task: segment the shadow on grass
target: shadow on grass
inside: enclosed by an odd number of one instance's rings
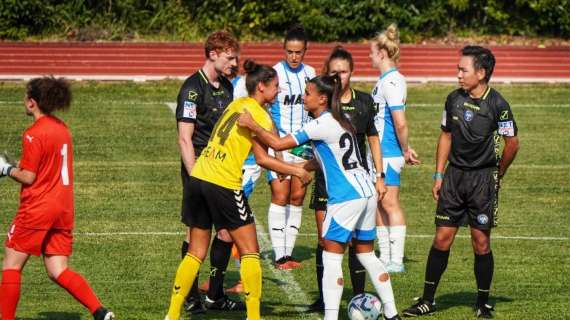
[[[465,306],[472,307],[475,305],[477,298],[476,292],[457,292],[453,293],[450,293],[439,296],[436,296],[437,310],[444,310],[458,306]],[[513,302],[515,300],[511,297],[499,296],[491,296],[489,299],[489,304],[493,305],[497,303],[509,302]]]
[[[26,320],[81,320],[81,314],[74,312],[40,312],[38,317],[30,318],[19,318],[17,319]]]
[[[314,259],[316,248],[316,240],[315,242],[315,246],[313,247],[301,246],[297,245],[294,249],[292,254],[295,259],[302,262],[306,260]],[[260,253],[261,258],[264,259],[270,260],[270,261],[274,262],[274,255],[273,250],[265,250]]]

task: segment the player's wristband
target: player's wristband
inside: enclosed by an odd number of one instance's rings
[[[378,178],[382,178],[383,180],[385,177],[385,173],[383,172],[379,172],[381,173],[376,173],[376,177]]]
[[[443,174],[440,172],[435,172],[433,175],[433,179],[436,180],[442,180],[443,178]]]

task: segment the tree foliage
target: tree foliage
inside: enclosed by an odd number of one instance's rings
[[[281,38],[288,27],[294,24],[303,24],[313,41],[352,41],[370,37],[392,22],[396,22],[401,29],[403,41],[413,40],[419,37],[444,36],[451,33],[458,34],[493,35],[497,34],[570,38],[570,0],[515,0],[511,1],[489,0],[401,0],[397,1],[381,0],[314,0],[310,1],[294,0],[283,1],[207,0],[5,0],[0,2],[0,39],[49,38],[69,38],[79,40],[121,40],[138,37],[163,38],[169,40],[196,40],[216,29],[224,29],[234,32],[239,38],[252,40]]]

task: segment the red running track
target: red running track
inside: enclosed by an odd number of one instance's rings
[[[185,78],[203,65],[204,57],[202,43],[67,43],[63,42],[17,43],[5,42],[0,44],[0,79],[25,80],[39,75],[52,74],[74,79],[117,80],[132,80],[139,81],[169,78]],[[570,47],[558,47],[542,48],[515,46],[498,46],[492,48],[497,60],[493,81],[498,82],[570,82]],[[434,81],[455,82],[456,66],[460,47],[402,45],[400,70],[410,82],[423,82]],[[249,43],[242,46],[241,59],[252,58],[259,62],[272,65],[284,57],[282,43]],[[378,71],[372,68],[368,55],[370,47],[366,44],[346,44],[345,47],[352,52],[355,62],[354,80],[375,81],[378,76]],[[305,61],[319,71],[325,58],[335,44],[310,44]]]

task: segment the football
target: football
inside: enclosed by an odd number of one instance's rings
[[[374,295],[367,293],[362,294],[358,294],[352,298],[348,305],[348,313],[349,319],[354,320],[375,320],[379,319],[382,314],[382,305],[379,299]]]

